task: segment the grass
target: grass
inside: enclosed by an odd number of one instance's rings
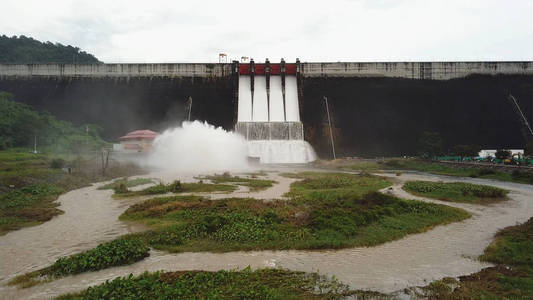
[[[101,244],[95,248],[84,252],[67,257],[60,258],[52,265],[43,269],[19,276],[10,281],[8,285],[18,285],[24,288],[65,276],[90,271],[95,271],[114,266],[130,264],[149,256],[149,248],[139,240],[131,239],[120,239]]]
[[[57,208],[56,198],[62,193],[88,185],[93,182],[131,174],[140,173],[140,169],[132,165],[112,165],[105,176],[93,168],[92,161],[77,159],[78,167],[71,175],[58,168],[51,168],[55,158],[53,155],[11,151],[0,151],[0,235],[6,234],[7,232],[29,226],[37,225],[49,220],[55,216],[63,212]]]
[[[240,270],[210,272],[204,271],[188,271],[161,273],[150,273],[146,272],[138,276],[120,277],[76,294],[69,294],[55,298],[62,300],[87,299],[343,299],[350,297],[361,299],[379,298],[380,294],[375,292],[353,291],[347,286],[337,281],[315,273],[296,272],[280,269],[261,269],[253,271],[248,268]]]
[[[150,231],[133,235],[149,243],[152,247],[173,252],[194,251],[211,251],[220,252],[240,250],[277,249],[330,249],[360,246],[372,246],[403,237],[408,234],[422,232],[438,225],[469,218],[469,214],[463,210],[441,205],[399,199],[375,191],[390,185],[388,181],[380,177],[364,175],[307,172],[294,175],[305,179],[292,184],[289,194],[290,200],[265,202],[254,199],[234,199],[210,200],[195,196],[177,196],[151,199],[132,206],[122,215],[120,219],[142,222],[151,227]]]
[[[494,242],[486,249],[484,254],[481,258],[486,261],[498,264],[503,264],[525,269],[528,268],[533,268],[533,218],[530,218],[527,222],[520,225],[508,227],[502,230],[497,234]]]
[[[236,176],[231,176],[228,172],[223,174],[219,175],[206,176],[201,179],[206,179],[211,181],[216,184],[231,183],[243,186],[247,186],[252,191],[257,191],[266,189],[273,186],[277,182],[273,180],[259,179],[252,177],[257,177],[255,174],[251,175],[251,178],[248,178]],[[257,174],[262,174],[261,172]]]
[[[403,187],[403,189],[415,195],[437,199],[445,201],[470,203],[479,204],[486,204],[506,200],[507,190],[501,189],[496,187],[458,182],[445,183],[443,182],[415,181],[407,181]]]
[[[27,286],[69,274],[95,270],[124,263],[131,263],[145,256],[147,246],[172,252],[199,251],[223,252],[239,250],[282,249],[334,249],[358,246],[373,246],[403,237],[408,234],[423,232],[435,226],[465,219],[471,217],[466,211],[448,206],[399,199],[376,191],[392,184],[384,178],[368,175],[305,172],[292,175],[304,179],[291,185],[290,200],[265,202],[254,199],[235,199],[210,200],[200,196],[186,195],[153,198],[131,206],[121,215],[121,219],[145,223],[150,229],[145,232],[127,235],[117,241],[134,241],[137,245],[136,256],[126,251],[103,251],[96,248],[56,262],[52,266],[36,272],[22,275],[11,283]],[[209,286],[210,292],[216,292]]]
[[[429,299],[533,299],[533,218],[530,218],[526,223],[506,228],[500,231],[491,245],[485,249],[485,253],[480,258],[485,261],[497,264],[497,266],[484,269],[479,272],[466,276],[459,277],[459,280],[448,278],[434,282],[422,289]]]
[[[529,184],[533,184],[533,171],[516,170],[512,172],[506,172],[488,167],[484,168],[480,166],[475,167],[469,166],[462,166],[454,164],[441,163],[418,159],[391,159],[383,161],[351,160],[327,163],[327,162],[318,163],[318,166],[333,167],[344,169],[353,170],[373,171],[380,170],[411,170],[441,175],[476,178],[489,179]]]
[[[131,179],[125,178],[122,178],[115,180],[112,182],[105,185],[101,186],[98,188],[99,190],[112,189],[117,189],[120,185],[124,185],[127,188],[153,183],[153,179],[147,178],[137,178]]]
[[[129,191],[125,185],[114,186],[115,193],[112,197],[119,198],[132,197],[136,196],[151,195],[173,193],[189,193],[212,192],[231,192],[236,190],[236,186],[232,185],[224,184],[219,184],[217,183],[213,184],[200,182],[194,183],[182,183],[179,181],[175,181],[172,183],[166,184],[160,183],[156,185],[149,187],[139,191]]]

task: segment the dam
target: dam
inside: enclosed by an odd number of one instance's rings
[[[522,149],[524,145],[520,124],[506,98],[510,92],[517,98],[526,115],[533,116],[533,62],[332,62],[316,63],[296,62],[286,63],[285,96],[280,91],[283,76],[276,74],[281,67],[281,63],[270,63],[270,75],[267,81],[266,62],[254,65],[254,77],[250,76],[251,63],[104,64],[0,64],[0,90],[14,94],[14,100],[31,105],[77,125],[88,123],[100,124],[102,136],[111,141],[128,132],[141,128],[159,130],[178,124],[185,119],[184,106],[189,96],[195,100],[191,118],[205,121],[228,130],[236,130],[246,137],[249,144],[279,141],[306,141],[313,147],[319,157],[329,158],[331,154],[330,138],[323,98],[329,98],[333,134],[338,155],[366,157],[412,155],[417,153],[419,136],[425,131],[438,132],[445,142],[444,148],[459,144],[475,144],[492,149],[508,147]],[[257,146],[254,151],[261,154],[262,148]]]

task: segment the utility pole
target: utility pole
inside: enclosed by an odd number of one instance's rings
[[[102,172],[102,176],[105,176],[106,169],[107,169],[109,164],[109,160],[110,150],[102,147],[101,152],[102,150],[101,154]]]
[[[34,135],[34,149],[33,153],[36,154],[37,154],[37,148],[36,150],[37,142],[36,135]]]
[[[192,102],[192,98],[190,95],[188,98],[187,104],[188,102],[188,120],[190,123],[191,118]]]
[[[511,94],[509,94],[509,100],[514,104],[515,110],[518,115],[521,122],[525,130],[524,135],[526,139],[526,142],[533,139],[533,130],[530,125],[527,119],[519,105],[515,97]]]
[[[331,122],[329,108],[328,99],[325,95],[323,98],[325,102],[327,115],[328,119],[329,128],[331,144],[333,156],[334,159],[336,159],[336,154],[335,149],[333,136]]]

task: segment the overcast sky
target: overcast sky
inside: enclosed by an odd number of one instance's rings
[[[219,53],[227,53],[230,59],[238,59],[242,56],[249,56],[260,62],[267,58],[276,62],[282,57],[291,62],[298,56],[302,61],[409,61],[472,60],[533,60],[533,0],[344,0],[300,1],[288,0],[254,1],[190,0],[186,1],[130,0],[121,1],[113,0],[70,1],[62,0],[1,0],[0,34],[30,36],[43,41],[50,41],[77,46],[93,54],[105,62],[217,62]]]

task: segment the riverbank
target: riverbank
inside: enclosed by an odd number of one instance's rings
[[[47,298],[55,295],[82,290],[88,286],[98,284],[110,279],[132,273],[138,275],[145,271],[166,270],[170,271],[187,270],[196,270],[217,271],[223,269],[244,268],[249,266],[253,268],[280,267],[296,271],[313,272],[320,269],[320,273],[329,276],[334,275],[340,281],[347,284],[353,289],[375,290],[388,293],[415,285],[422,286],[427,282],[448,277],[454,277],[474,273],[492,264],[475,260],[492,240],[494,235],[499,229],[526,220],[531,216],[533,207],[527,203],[533,198],[533,190],[528,186],[475,179],[405,173],[400,176],[393,174],[385,174],[396,183],[392,186],[394,192],[399,191],[401,197],[455,206],[469,211],[473,217],[464,221],[436,227],[426,233],[410,235],[401,239],[371,248],[351,248],[338,250],[316,251],[256,251],[220,253],[210,253],[206,252],[170,254],[152,250],[149,257],[132,265],[119,267],[67,277],[45,284],[21,290],[3,286],[0,290],[5,295],[21,298]],[[493,185],[510,190],[508,201],[486,206],[460,203],[446,203],[441,201],[411,196],[401,189],[402,183],[409,180],[456,181]],[[107,193],[107,201],[111,203],[124,203],[123,212],[134,200],[115,200],[110,198],[110,191],[98,191]],[[65,216],[77,212],[65,209],[66,213],[43,225],[9,233],[13,234],[45,226]],[[275,184],[274,187],[263,191],[264,194],[281,194]],[[280,178],[276,173],[270,173],[272,177]],[[168,176],[168,183],[176,177]],[[73,233],[63,233],[67,237]],[[85,215],[89,212],[78,212]],[[86,250],[93,247],[87,247],[81,250]],[[285,184],[284,179],[278,179]],[[240,190],[241,196],[246,197]],[[92,195],[93,191],[86,191]]]
[[[423,232],[435,226],[463,220],[472,216],[466,211],[442,205],[404,200],[376,192],[392,184],[381,177],[364,174],[314,172],[286,173],[286,177],[301,179],[292,184],[286,200],[266,201],[250,198],[228,198],[213,200],[197,195],[180,195],[186,186],[196,184],[176,182],[167,185],[161,184],[141,190],[139,195],[153,194],[149,191],[161,192],[165,195],[145,200],[130,207],[120,216],[121,220],[140,222],[151,229],[145,232],[126,236],[114,241],[118,245],[123,245],[122,241],[172,252],[221,252],[278,249],[337,249],[357,246],[368,247],[404,237],[405,235]],[[10,284],[28,286],[52,280],[62,276],[101,269],[136,261],[122,255],[127,252],[136,253],[134,249],[112,247],[113,243],[105,243],[83,254],[62,258],[49,267],[15,278]],[[228,175],[211,181],[243,184],[253,191],[266,184],[272,185],[275,181],[249,178]],[[209,186],[209,183],[195,183],[201,186]],[[99,262],[94,266],[86,261]],[[109,251],[98,251],[101,246]]]
[[[533,184],[533,170],[530,168],[524,168],[514,167],[511,172],[506,166],[499,167],[485,164],[472,164],[450,163],[419,159],[417,158],[386,158],[373,160],[367,159],[339,159],[331,161],[318,161],[313,164],[316,166],[322,168],[363,171],[372,172],[391,170],[395,170],[399,171],[406,170],[424,172],[439,175],[488,179],[511,182],[529,184]]]
[[[132,164],[111,162],[108,168],[103,172],[99,168],[98,162],[86,157],[72,158],[69,164],[65,159],[51,154],[37,154],[25,152],[7,151],[0,151],[0,235],[25,227],[38,225],[50,220],[63,212],[56,201],[59,195],[89,185],[94,182],[107,180],[118,177],[134,175],[144,173],[140,168]]]
[[[411,289],[413,295],[420,295],[434,299],[529,299],[533,298],[533,217],[526,222],[519,225],[508,227],[498,232],[494,240],[485,250],[480,260],[496,263],[496,266],[487,268],[473,274],[461,276],[457,279],[453,278],[446,278],[433,282],[427,286],[417,289]]]

